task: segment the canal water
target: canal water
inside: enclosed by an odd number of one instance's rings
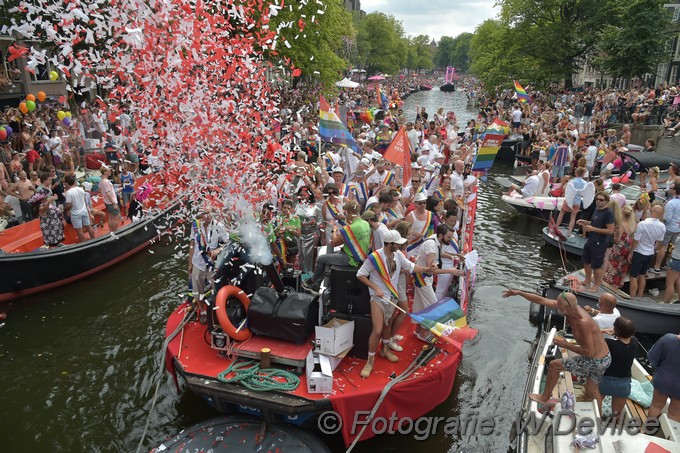
[[[135,452],[150,415],[143,452],[182,429],[218,414],[200,399],[188,393],[178,394],[171,379],[163,369],[162,345],[166,318],[180,301],[187,279],[187,242],[177,239],[156,244],[120,265],[76,283],[0,307],[8,315],[0,330],[0,452]],[[541,225],[515,214],[499,200],[500,189],[493,181],[493,175],[510,173],[510,163],[495,162],[489,180],[481,183],[474,244],[481,257],[476,289],[469,311],[468,322],[480,332],[475,340],[466,344],[451,397],[430,415],[466,419],[474,416],[493,417],[496,426],[492,434],[483,436],[472,433],[446,435],[440,431],[422,442],[411,436],[380,436],[359,445],[355,451],[370,452],[432,451],[503,452],[508,450],[510,428],[521,401],[521,395],[528,368],[528,352],[537,330],[528,322],[528,302],[515,298],[505,300],[499,295],[508,286],[534,290],[562,268],[558,253],[545,247],[541,238]],[[436,90],[417,93],[407,98],[404,111],[415,116],[416,105],[425,106],[432,116],[439,106],[456,112],[461,126],[476,113],[467,111],[464,93],[442,93]],[[337,436],[323,438],[334,451],[342,451],[342,440]],[[151,408],[157,381],[162,381],[153,412]]]

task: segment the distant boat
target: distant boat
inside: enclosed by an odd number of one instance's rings
[[[449,83],[440,86],[440,91],[445,92],[454,92],[456,89],[455,84],[451,83]]]
[[[419,88],[422,91],[427,91],[432,90],[432,86],[430,85],[420,85]]]

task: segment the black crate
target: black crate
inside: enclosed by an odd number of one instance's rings
[[[350,266],[334,266],[331,268],[330,283],[330,308],[340,312],[350,314],[360,314],[365,315],[371,313],[370,304],[370,296],[368,287],[359,281],[356,276],[358,269]]]

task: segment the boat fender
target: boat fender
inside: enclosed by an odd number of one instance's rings
[[[231,322],[227,314],[227,302],[230,297],[235,297],[243,306],[247,314],[250,303],[250,299],[243,290],[235,286],[227,285],[220,289],[216,297],[215,304],[215,308],[218,321],[224,332],[231,338],[236,341],[244,341],[251,337],[251,331],[246,327],[242,328],[237,332],[238,326],[234,326]]]
[[[534,324],[538,324],[542,323],[544,316],[544,307],[545,306],[533,303],[530,303],[529,310],[529,318],[530,322]]]

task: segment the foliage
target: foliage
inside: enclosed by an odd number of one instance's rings
[[[376,73],[396,73],[406,64],[408,48],[407,42],[404,38],[403,24],[392,16],[379,12],[374,12],[362,17],[358,24],[357,42],[360,64],[365,68],[369,76]]]
[[[460,72],[466,72],[469,70],[470,62],[469,54],[471,41],[474,35],[471,33],[463,33],[454,38],[443,36],[440,40],[435,57],[435,66],[444,69],[448,66],[453,66]]]
[[[433,52],[430,46],[430,38],[426,35],[419,35],[413,38],[405,38],[408,48],[406,67],[410,69],[423,70],[423,69],[428,70],[433,68]]]

